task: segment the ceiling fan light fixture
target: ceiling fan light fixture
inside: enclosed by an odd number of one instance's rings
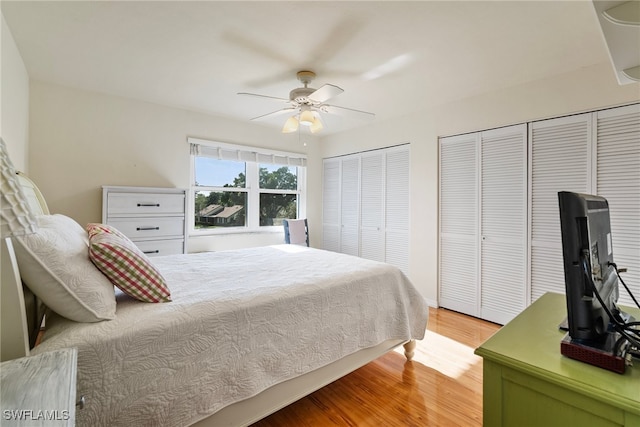
[[[296,116],[291,116],[285,123],[283,129],[282,128],[282,133],[290,133],[295,132],[298,130],[299,124],[297,119]]]
[[[323,129],[323,127],[322,123],[319,118],[314,118],[314,119],[310,127],[310,131],[315,134]]]
[[[299,120],[300,124],[307,125],[305,126],[310,126],[313,124],[314,120],[316,120],[312,111],[307,109],[308,110],[303,110],[300,115],[300,119]]]
[[[277,116],[288,117],[282,129],[282,133],[300,132],[300,124],[309,127],[312,134],[322,131],[325,125],[319,113],[336,114],[356,114],[372,118],[376,116],[372,113],[333,105],[324,104],[326,101],[342,93],[343,89],[335,85],[326,83],[317,89],[309,87],[309,83],[316,77],[315,72],[302,70],[297,73],[298,80],[303,83],[303,87],[295,88],[289,92],[289,99],[275,97],[273,96],[241,92],[237,94],[270,99],[288,104],[288,106],[272,112],[254,117],[250,120],[259,120]],[[411,58],[406,55],[394,59],[393,65],[402,65]]]

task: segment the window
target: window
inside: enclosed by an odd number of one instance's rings
[[[260,199],[259,205],[260,217],[259,216],[260,226],[282,225],[282,219],[289,218],[298,218],[297,214],[298,210],[298,167],[263,164],[259,164],[259,177]]]
[[[198,140],[190,138],[192,166],[191,194],[192,200],[191,229],[193,233],[266,230],[270,227],[281,227],[283,219],[303,217],[305,209],[304,198],[306,159],[300,154],[278,152],[262,149]]]
[[[222,227],[246,227],[246,211],[247,203],[246,180],[246,162],[223,160],[202,156],[194,156],[194,229]]]

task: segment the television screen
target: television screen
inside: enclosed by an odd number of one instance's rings
[[[618,312],[616,305],[618,297],[618,280],[616,272],[612,265],[613,261],[613,252],[608,201],[602,197],[571,192],[558,192],[563,252],[569,333],[572,339],[591,341],[597,341],[605,338],[610,328],[610,313],[615,316]],[[600,303],[593,291],[594,285],[604,305]]]

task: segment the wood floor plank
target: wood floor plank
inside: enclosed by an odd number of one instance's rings
[[[400,350],[391,352],[285,408],[254,424],[253,427],[307,426],[372,426],[453,426],[470,427],[482,425],[482,359],[472,354],[474,350],[499,329],[498,325],[444,309],[431,308],[425,339],[418,343],[413,361],[408,363]]]

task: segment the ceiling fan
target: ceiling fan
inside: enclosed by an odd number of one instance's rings
[[[374,118],[376,114],[354,109],[326,104],[326,101],[342,93],[343,89],[335,85],[325,84],[317,89],[312,88],[307,86],[317,77],[314,72],[305,70],[297,72],[297,78],[304,86],[290,90],[288,99],[264,95],[242,92],[237,95],[249,96],[272,99],[289,104],[289,106],[276,111],[255,117],[250,120],[255,120],[282,115],[290,115],[285,123],[282,132],[287,133],[298,131],[300,125],[309,126],[311,133],[316,133],[324,128],[321,113],[343,115],[348,114],[368,118]]]

